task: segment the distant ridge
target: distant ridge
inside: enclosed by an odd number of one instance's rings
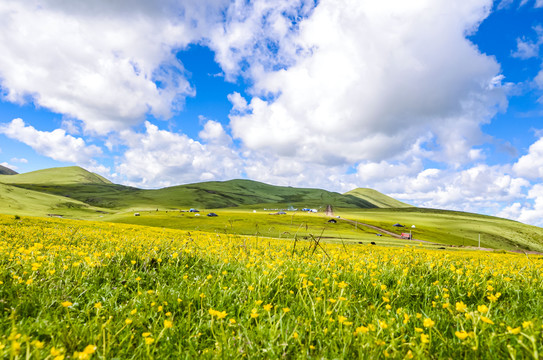
[[[377,207],[382,208],[404,208],[413,207],[412,205],[404,203],[400,201],[383,194],[373,189],[365,188],[358,188],[345,193],[344,195],[350,195],[360,199],[365,200],[369,202]]]
[[[11,169],[4,166],[0,165],[0,175],[16,175],[19,174],[15,171]]]

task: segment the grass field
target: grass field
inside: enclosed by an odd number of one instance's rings
[[[466,251],[429,250],[414,246],[391,248],[370,245],[317,243],[310,240],[275,240],[260,237],[154,228],[131,225],[57,219],[29,218],[0,215],[0,356],[4,358],[44,359],[181,358],[384,358],[409,359],[458,358],[473,359],[537,358],[543,350],[543,256]]]

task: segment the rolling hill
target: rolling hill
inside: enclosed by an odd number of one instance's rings
[[[414,207],[411,205],[407,204],[385,195],[373,189],[365,188],[358,188],[345,193],[344,195],[349,195],[366,201],[380,208],[401,208]]]
[[[23,174],[9,175],[0,175],[0,213],[16,215],[42,216],[51,215],[82,219],[90,219],[189,230],[201,230],[242,235],[262,234],[263,236],[292,238],[294,234],[317,235],[325,229],[327,241],[372,241],[382,245],[405,244],[392,235],[411,230],[415,239],[444,245],[467,246],[477,246],[480,234],[482,247],[501,249],[543,252],[543,229],[509,220],[482,215],[444,210],[416,208],[373,190],[360,188],[342,194],[325,190],[276,186],[249,180],[214,181],[176,186],[153,190],[147,190],[115,184],[104,178],[79,167],[66,167],[47,169]],[[321,210],[317,215],[291,211],[288,216],[268,216],[275,209],[304,208],[317,208]],[[179,210],[191,208],[213,209],[220,214],[217,218],[199,217]],[[342,216],[336,225],[330,225],[322,212],[328,205],[332,205],[336,215]],[[391,226],[398,222],[408,225],[405,229]],[[380,229],[385,231],[383,237],[374,237]],[[134,216],[134,212],[141,212],[141,216]]]
[[[0,166],[0,175],[14,175],[19,174],[13,170],[1,165]]]

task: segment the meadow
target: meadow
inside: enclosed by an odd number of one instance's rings
[[[543,350],[543,260],[542,256],[500,252],[431,250],[413,243],[392,248],[361,244],[316,242],[312,238],[298,240],[168,229],[123,224],[0,215],[0,357],[16,359],[65,359],[196,358],[391,358],[400,359],[465,358],[469,359],[538,358]]]

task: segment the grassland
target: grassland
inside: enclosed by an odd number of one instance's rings
[[[0,176],[0,213],[16,215],[41,216],[52,214],[74,219],[98,220],[192,231],[199,230],[220,234],[247,235],[275,238],[318,238],[325,241],[365,243],[372,242],[382,245],[401,245],[405,243],[386,232],[397,234],[412,231],[415,239],[440,245],[471,246],[479,246],[479,235],[482,248],[543,252],[543,229],[508,220],[474,214],[428,209],[415,208],[370,189],[357,189],[345,194],[340,194],[317,189],[305,189],[274,186],[247,180],[234,180],[222,182],[208,182],[151,190],[145,190],[114,184],[103,178],[78,167],[69,167],[43,170],[25,174]],[[269,215],[273,210],[264,211],[265,208],[281,209],[305,207],[317,208],[320,212],[316,214],[289,211],[287,215],[275,216]],[[216,218],[198,217],[181,211],[191,207],[200,207],[204,214],[212,210],[220,215]],[[336,214],[342,216],[337,224],[330,224],[322,214],[327,205],[332,205]],[[391,225],[401,222],[408,228],[396,228]],[[139,212],[142,216],[135,217],[134,212]],[[364,223],[378,228],[364,227]],[[382,233],[383,237],[377,237],[375,233]]]
[[[277,240],[217,233],[190,232],[132,225],[58,219],[29,218],[0,215],[0,357],[17,359],[72,359],[150,358],[173,359],[187,358],[256,359],[280,358],[417,359],[453,358],[472,359],[538,358],[543,350],[543,257],[533,255],[462,251],[429,250],[411,246],[395,249],[371,245],[316,243],[311,240]]]

